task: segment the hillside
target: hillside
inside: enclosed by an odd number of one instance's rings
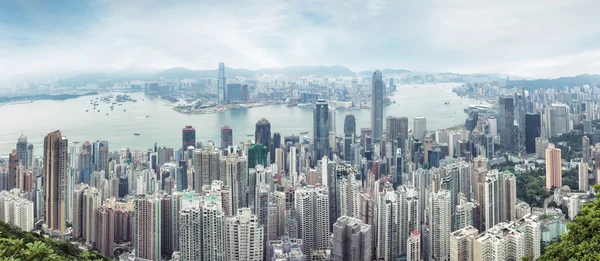
[[[60,261],[83,260],[111,260],[101,255],[79,249],[67,242],[53,240],[35,233],[24,232],[19,229],[0,220],[0,260],[21,260],[25,261],[42,260]]]

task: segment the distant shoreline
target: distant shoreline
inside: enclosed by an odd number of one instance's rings
[[[0,105],[8,105],[15,104],[28,103],[41,100],[56,100],[60,101],[65,100],[78,98],[84,96],[98,95],[98,92],[85,92],[87,93],[75,94],[48,94],[26,95],[22,96],[4,97],[0,97]]]

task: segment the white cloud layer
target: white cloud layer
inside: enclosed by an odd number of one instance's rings
[[[221,60],[231,67],[252,69],[299,65],[344,65],[354,70],[370,70],[378,68],[404,68],[417,71],[448,71],[468,73],[504,73],[530,77],[554,77],[587,73],[600,73],[600,16],[596,15],[600,7],[600,0],[533,0],[525,1],[457,0],[439,1],[379,0],[367,1],[351,0],[339,1],[293,0],[289,1],[259,0],[255,1],[197,1],[170,3],[150,1],[103,1],[95,3],[86,17],[70,20],[69,16],[79,11],[61,12],[61,17],[53,17],[46,11],[24,6],[27,13],[23,20],[35,18],[32,26],[27,26],[4,19],[11,9],[0,7],[0,43],[0,80],[32,75],[122,69],[132,67],[149,67],[160,69],[179,66],[195,69],[215,68]],[[68,21],[54,24],[55,19]]]

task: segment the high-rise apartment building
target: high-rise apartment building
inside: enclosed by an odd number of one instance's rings
[[[472,246],[474,238],[479,234],[478,230],[472,226],[467,226],[462,228],[451,233],[450,238],[450,261],[470,261],[474,260],[473,257],[473,246]]]
[[[589,187],[588,183],[589,179],[588,168],[589,170],[588,164],[584,162],[585,163],[580,163],[578,167],[578,174],[579,180],[578,184],[579,186],[579,190],[583,192],[587,192]]]
[[[323,99],[319,99],[315,105],[313,112],[313,122],[314,126],[313,130],[314,138],[313,136],[314,152],[314,163],[311,165],[315,165],[316,161],[321,159],[325,156],[328,156],[330,148],[329,143],[329,111],[327,102]]]
[[[582,161],[583,163],[592,164],[591,159],[591,154],[590,141],[588,136],[582,136]]]
[[[161,200],[153,194],[149,194],[147,195],[140,195],[136,197],[134,201],[135,211],[133,233],[134,238],[133,243],[136,257],[152,260],[161,260]]]
[[[19,167],[20,163],[20,155],[16,152],[18,151],[13,149],[11,153],[9,154],[8,165],[8,181],[7,183],[6,190],[11,190],[15,188],[19,188],[20,190],[20,187],[18,183],[19,177],[21,170]]]
[[[62,136],[61,132],[58,130],[48,134],[44,140],[44,168],[45,176],[44,180],[45,198],[45,220],[47,229],[52,232],[57,232],[63,235],[66,231],[66,192],[67,178],[68,142],[67,138]]]
[[[539,259],[541,252],[541,233],[540,224],[535,216],[529,215],[517,221],[508,223],[502,222],[478,235],[472,240],[473,250],[472,260],[520,260],[526,256],[531,256],[535,260]]]
[[[95,250],[96,248],[99,252],[108,257],[112,257],[114,255],[115,239],[115,211],[113,208],[106,206],[99,206],[94,212],[96,225],[92,228],[96,231]]]
[[[371,226],[362,222],[361,220],[346,216],[339,217],[333,226],[333,247],[331,253],[334,261],[344,261],[348,260],[357,261],[369,261],[373,260],[372,252],[370,251],[373,240],[371,237]]]
[[[306,186],[296,188],[294,196],[295,204],[295,208],[298,214],[300,232],[301,238],[304,244],[302,251],[306,255],[307,259],[311,259],[313,250],[317,250],[328,249],[330,232],[329,231],[329,204],[328,200],[327,189],[323,187]]]
[[[422,116],[417,116],[419,117],[414,117],[413,122],[413,130],[412,128],[413,136],[416,140],[417,139],[422,142],[427,132],[426,129],[426,118]]]
[[[412,230],[408,239],[407,240],[406,246],[407,250],[406,259],[408,261],[418,261],[422,260],[421,257],[421,234],[416,230]]]
[[[86,223],[84,222],[84,218],[83,199],[83,195],[84,191],[90,188],[87,184],[80,183],[75,186],[73,193],[73,205],[72,230],[71,237],[73,240],[77,240],[81,239],[85,237],[85,227]]]
[[[377,229],[378,227],[377,235],[376,258],[382,258],[385,260],[393,260],[400,256],[400,247],[404,242],[399,235],[400,233],[400,213],[398,207],[398,201],[396,193],[395,193],[391,184],[385,183],[383,190],[383,194],[379,196],[377,220]]]
[[[188,261],[201,260],[202,258],[201,240],[202,236],[202,212],[199,207],[189,207],[191,208],[180,209],[178,221],[179,219],[179,232],[178,236],[179,244],[179,257],[181,261]]]
[[[202,210],[202,222],[201,220],[202,228],[201,247],[203,260],[223,261],[227,260],[227,254],[224,242],[225,237],[223,228],[224,216],[222,205],[222,199],[214,194],[210,194],[203,197]]]
[[[86,244],[90,246],[94,247],[97,239],[96,234],[97,230],[96,229],[97,225],[96,216],[96,209],[101,206],[102,202],[102,198],[101,191],[95,187],[91,187],[83,191],[82,200],[83,200],[82,205],[83,214],[82,223],[84,227],[84,236]]]
[[[34,204],[32,201],[25,198],[23,196],[18,189],[14,189],[10,191],[4,190],[0,192],[0,220],[17,227],[24,231],[28,232],[34,230]]]
[[[431,192],[429,196],[428,213],[428,228],[429,228],[427,236],[428,242],[428,250],[429,260],[447,260],[450,256],[450,243],[451,221],[451,206],[452,208],[450,191],[446,190],[440,190],[437,192]]]
[[[562,187],[561,150],[555,147],[554,144],[550,143],[547,148],[545,152],[546,158],[546,189],[550,190],[554,187]]]
[[[264,231],[264,227],[260,225],[257,218],[249,208],[240,208],[234,216],[226,218],[224,222],[225,245],[227,260],[238,260],[259,261],[263,261]]]
[[[225,158],[221,158],[221,173],[224,185],[229,187],[231,191],[231,200],[232,204],[231,206],[232,216],[240,208],[249,206],[247,197],[248,189],[248,163],[246,157],[240,157],[236,154],[230,154]]]
[[[546,154],[545,153],[546,150],[549,144],[549,140],[546,138],[542,137],[539,137],[535,138],[535,152],[538,158],[545,159]]]
[[[220,156],[219,151],[215,149],[210,146],[206,146],[201,149],[194,150],[194,190],[197,192],[201,192],[202,186],[206,185],[210,185],[213,180],[220,180]]]
[[[371,104],[371,128],[373,131],[373,142],[376,143],[380,142],[382,140],[383,130],[383,102],[385,95],[385,87],[383,82],[382,75],[381,71],[378,70],[373,73],[372,85]]]

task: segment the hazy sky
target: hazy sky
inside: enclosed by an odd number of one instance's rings
[[[250,1],[176,1],[172,3],[157,1],[41,1],[1,0],[0,5],[0,79],[10,79],[18,76],[121,69],[135,67],[163,69],[178,66],[194,69],[213,69],[222,60],[228,67],[254,69],[298,65],[344,65],[355,71],[391,68],[435,72],[486,73],[496,72],[531,77],[552,77],[600,72],[600,0],[493,0],[382,0],[364,1],[352,0],[318,1],[307,0],[289,1],[256,0]]]

